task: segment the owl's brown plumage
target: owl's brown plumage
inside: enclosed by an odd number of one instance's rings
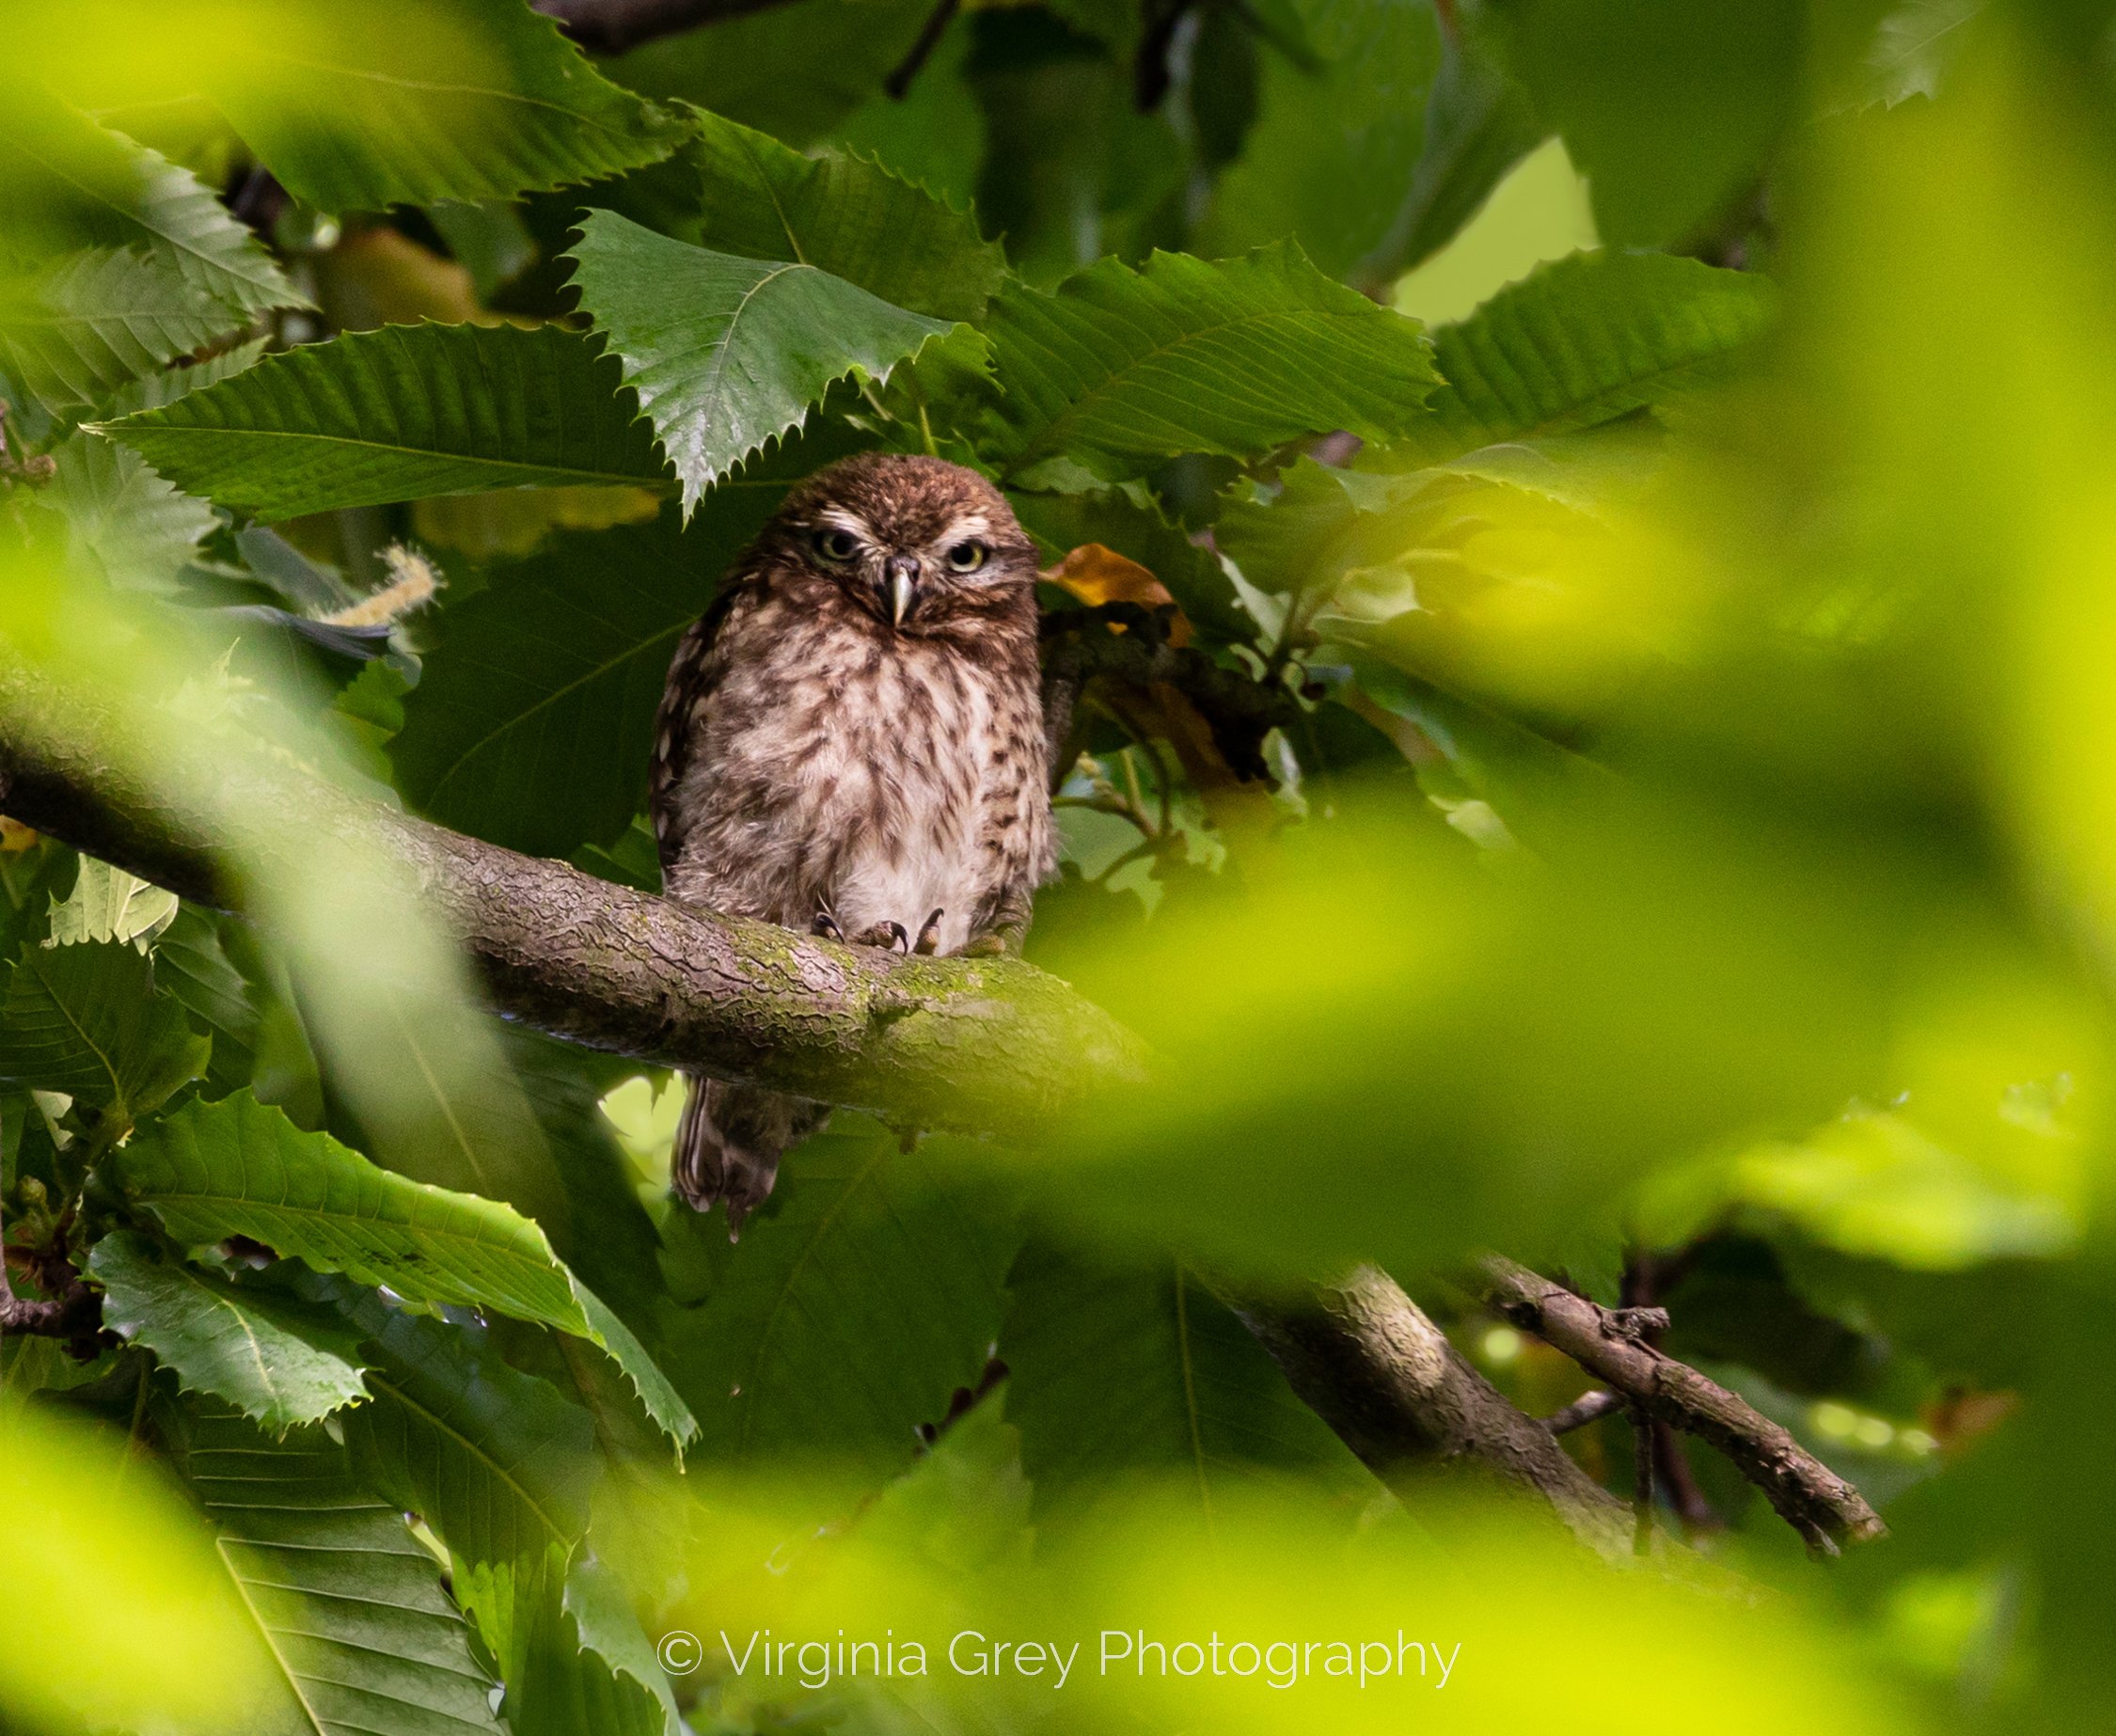
[[[1034,551],[999,491],[974,472],[934,458],[866,454],[831,466],[799,486],[730,574],[713,606],[678,646],[657,721],[650,800],[669,896],[717,910],[869,941],[948,953],[1018,939],[1053,853],[1038,686]],[[820,1126],[828,1109],[762,1088],[695,1079],[677,1137],[672,1176],[679,1193],[700,1210],[725,1198],[732,1230],[771,1191],[781,1152]]]

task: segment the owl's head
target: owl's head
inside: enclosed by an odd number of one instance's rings
[[[988,613],[984,607],[1033,594],[1037,555],[1000,490],[977,472],[935,457],[868,453],[843,460],[811,477],[789,497],[776,522],[781,560],[792,560],[840,586],[859,607],[900,630],[910,631],[963,612]]]

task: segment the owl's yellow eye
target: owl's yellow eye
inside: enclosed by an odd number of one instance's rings
[[[984,544],[970,539],[952,546],[947,552],[946,559],[949,569],[961,575],[976,571],[986,563],[989,551]]]
[[[858,540],[851,532],[842,528],[827,527],[814,533],[813,542],[814,550],[826,560],[840,562],[851,560],[858,550]]]

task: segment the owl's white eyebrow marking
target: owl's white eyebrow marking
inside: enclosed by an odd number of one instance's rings
[[[973,512],[953,520],[937,542],[942,544],[947,544],[969,538],[989,539],[992,533],[989,517],[982,512]]]
[[[819,524],[844,530],[866,543],[876,541],[871,526],[856,514],[836,507],[824,507],[816,513]]]

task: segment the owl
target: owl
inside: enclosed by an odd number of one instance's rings
[[[687,904],[897,952],[941,955],[1018,947],[1035,888],[1055,860],[1038,679],[1035,553],[1000,491],[973,471],[935,458],[865,453],[829,466],[797,487],[728,576],[709,610],[676,650],[657,719],[650,800],[667,895]],[[781,1154],[819,1127],[829,1108],[768,1089],[694,1077],[674,1144],[672,1185],[698,1210],[725,1200],[731,1234],[772,1188]]]

